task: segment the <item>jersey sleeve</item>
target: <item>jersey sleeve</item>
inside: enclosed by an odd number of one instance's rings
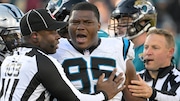
[[[129,47],[127,53],[127,55],[125,61],[130,60],[128,59],[132,59],[132,60],[136,57],[133,55],[135,55],[133,47],[134,47],[134,43],[133,45],[132,41],[129,40]]]
[[[170,94],[170,92],[162,92],[155,89],[153,89],[153,93],[151,97],[148,99],[152,100],[163,101],[180,101],[180,97],[179,93],[180,91],[180,87],[178,87],[177,91],[176,89],[176,94]]]

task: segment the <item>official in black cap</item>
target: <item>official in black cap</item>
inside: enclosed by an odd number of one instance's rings
[[[38,10],[33,9],[33,10],[28,11],[22,19],[21,18],[20,26],[22,34],[24,37],[25,44],[32,45],[33,45],[40,48],[45,52],[49,54],[54,53],[56,53],[55,52],[57,48],[58,40],[61,37],[57,34],[57,30],[59,30],[68,24],[66,22],[62,22],[54,20],[52,16],[44,9],[36,9]]]

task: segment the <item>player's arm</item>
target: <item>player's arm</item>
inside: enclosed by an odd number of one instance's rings
[[[126,65],[127,69],[126,70],[126,79],[125,83],[126,87],[123,91],[123,96],[125,100],[126,101],[146,101],[146,99],[139,97],[132,96],[132,94],[127,87],[127,86],[131,84],[131,80],[138,80],[138,77],[137,79],[135,68],[132,62],[133,61],[129,59],[128,61],[127,59]]]

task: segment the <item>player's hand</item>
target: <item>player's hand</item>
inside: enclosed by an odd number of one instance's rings
[[[139,80],[131,80],[131,84],[133,85],[128,85],[128,88],[131,93],[132,91],[132,95],[137,97],[150,98],[152,94],[153,90],[152,89],[148,84],[147,86],[147,83],[143,80],[142,79],[139,74],[138,76],[137,74]]]
[[[120,73],[114,80],[115,75],[117,70],[115,69],[114,69],[109,78],[105,81],[103,81],[103,80],[105,76],[104,72],[99,78],[97,84],[97,92],[99,90],[104,91],[107,95],[109,100],[110,99],[114,97],[114,96],[125,88],[125,85],[123,85],[123,86],[119,88],[119,85],[123,82],[124,78],[121,76],[124,74]]]

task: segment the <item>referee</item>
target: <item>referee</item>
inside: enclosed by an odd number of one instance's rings
[[[116,70],[113,71],[110,77],[107,81],[101,81],[104,79],[105,75],[100,76],[97,87],[97,91],[95,95],[89,95],[80,93],[70,82],[67,78],[61,65],[52,57],[47,55],[56,52],[58,41],[60,38],[59,34],[55,31],[59,28],[61,28],[67,25],[68,23],[55,21],[45,9],[36,9],[38,10],[33,9],[26,13],[21,20],[20,25],[21,31],[23,35],[23,43],[21,47],[17,48],[12,56],[8,56],[3,62],[1,67],[0,90],[0,101],[50,101],[52,96],[56,98],[61,101],[99,101],[106,100],[110,99],[123,89],[125,87],[118,88],[123,79],[121,76],[122,74],[118,76],[114,79],[115,74]]]
[[[144,46],[144,61],[146,70],[142,71],[138,77],[139,77],[139,81],[132,80],[131,83],[134,85],[129,85],[128,87],[129,89],[132,93],[132,95],[140,97],[148,98],[149,100],[150,101],[180,101],[180,73],[176,68],[172,61],[173,56],[175,48],[174,38],[173,38],[172,34],[165,30],[161,29],[156,29],[152,30],[147,33],[147,37]]]

